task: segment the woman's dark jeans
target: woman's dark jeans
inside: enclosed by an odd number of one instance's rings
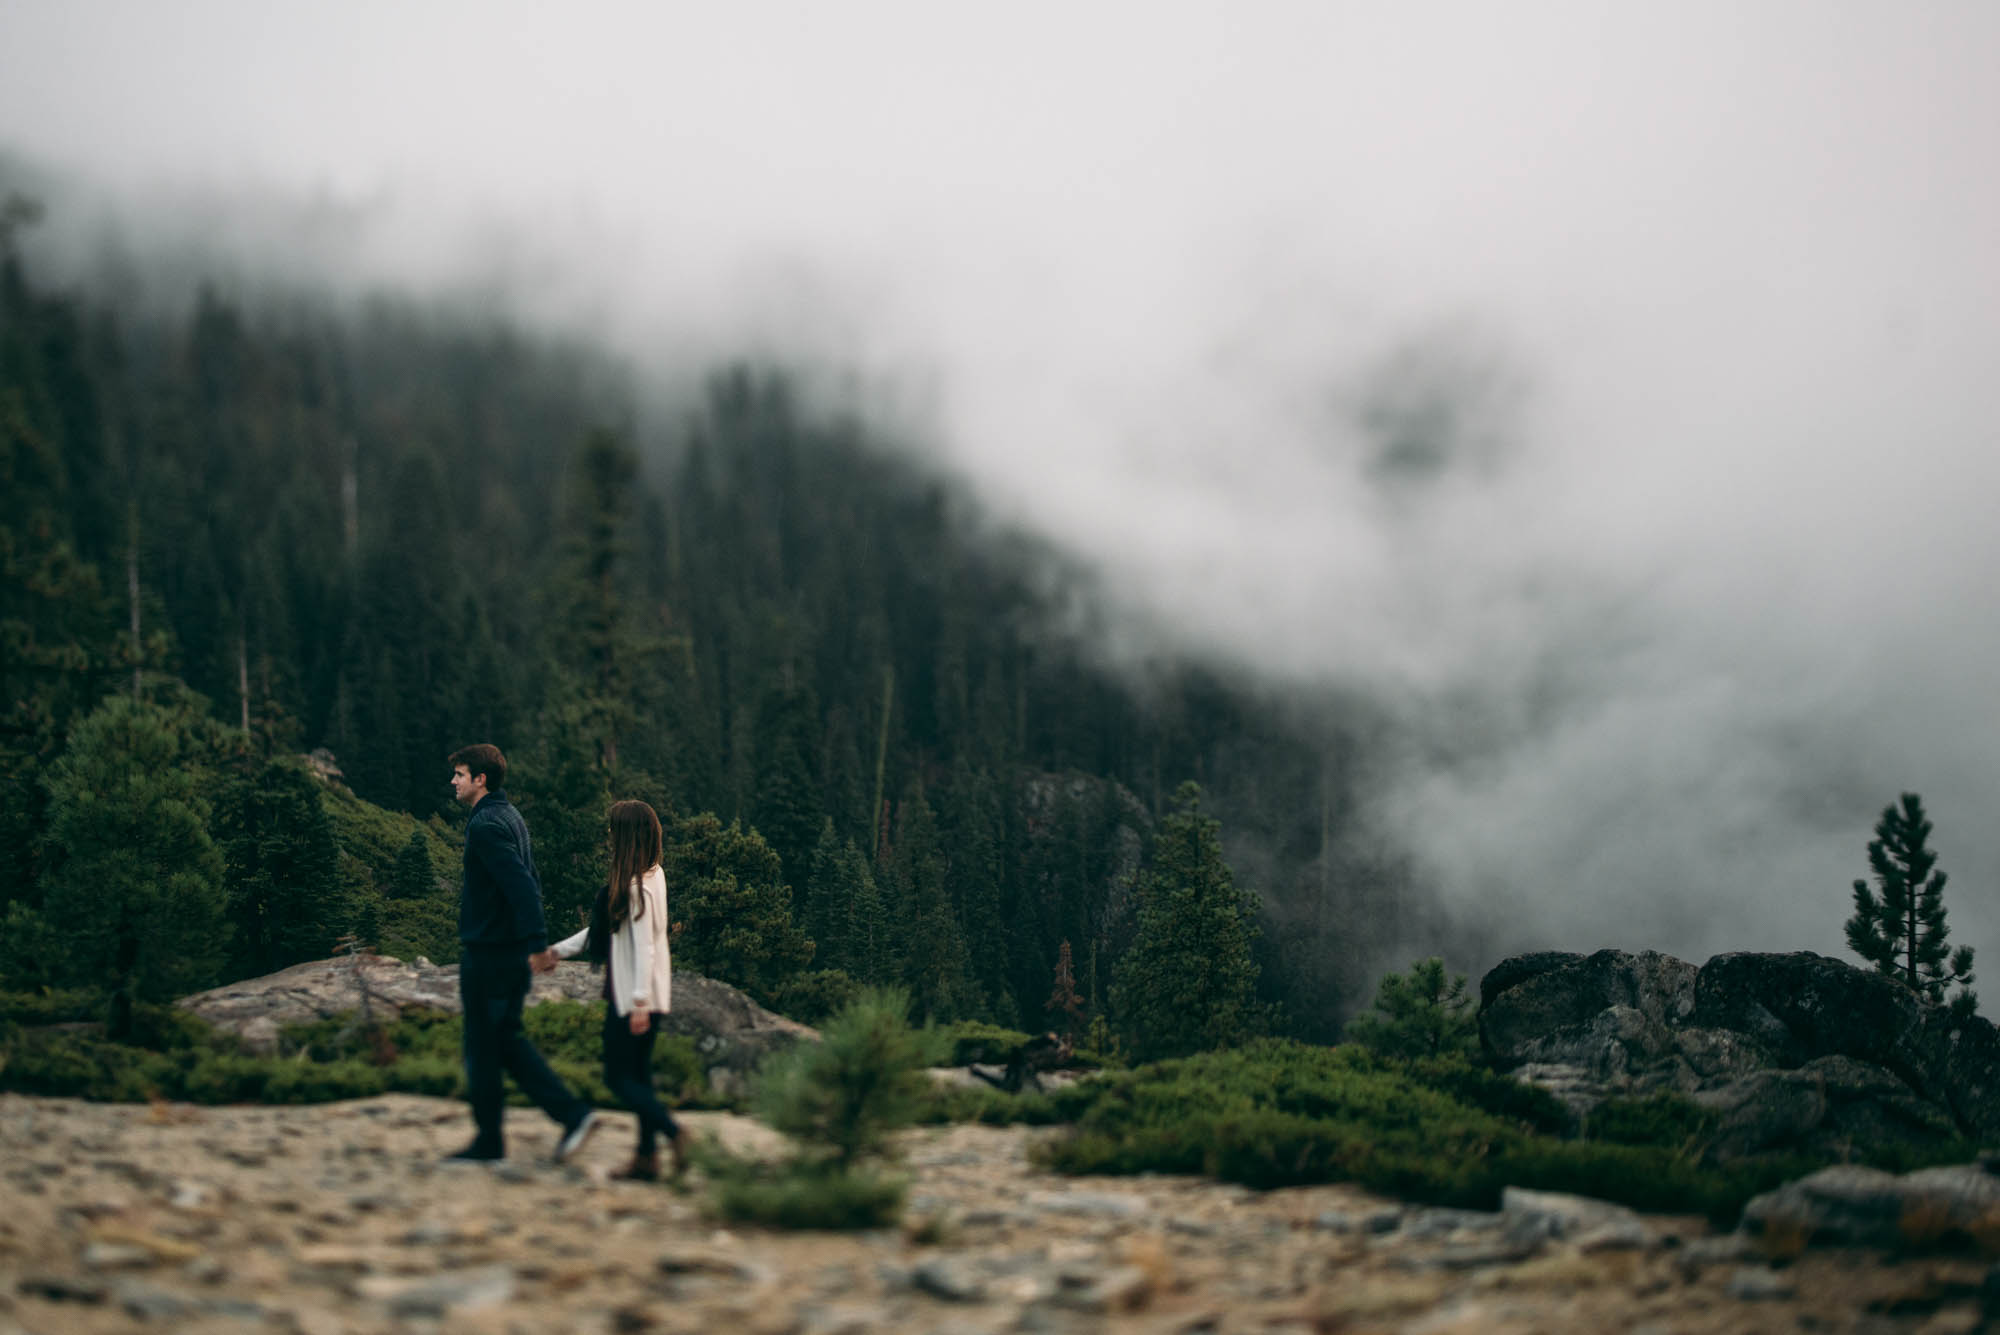
[[[653,1015],[646,1033],[636,1036],[631,1032],[629,1016],[618,1016],[615,1007],[607,1003],[603,1037],[603,1066],[605,1083],[619,1100],[635,1111],[639,1122],[638,1153],[643,1156],[656,1153],[658,1137],[664,1136],[671,1140],[679,1133],[675,1121],[654,1094],[651,1057],[659,1016]]]

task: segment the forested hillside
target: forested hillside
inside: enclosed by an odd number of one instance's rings
[[[6,708],[0,755],[0,895],[6,898],[5,987],[117,984],[143,998],[328,954],[338,940],[449,958],[455,857],[445,754],[470,740],[501,744],[534,834],[553,925],[572,923],[603,869],[603,806],[614,797],[646,797],[675,821],[677,950],[770,996],[858,979],[908,983],[925,1014],[1043,1026],[1064,941],[1087,1014],[1111,1005],[1114,964],[1137,928],[1131,888],[1181,784],[1191,779],[1264,929],[1254,946],[1260,992],[1292,1033],[1329,1037],[1383,952],[1426,937],[1394,866],[1350,831],[1362,725],[1256,697],[1189,665],[1114,674],[1069,633],[1088,581],[1030,543],[980,534],[964,496],[873,436],[867,420],[816,408],[781,367],[725,364],[671,421],[640,410],[643,369],[494,322],[468,322],[394,299],[342,306],[211,290],[169,318],[37,279],[32,209],[13,205],[0,239],[0,649]]]

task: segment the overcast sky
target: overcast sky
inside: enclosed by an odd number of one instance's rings
[[[591,328],[664,366],[749,341],[861,371],[929,416],[923,447],[974,484],[998,516],[1047,535],[1100,570],[1119,610],[1113,655],[1175,647],[1290,685],[1364,690],[1401,722],[1374,812],[1454,904],[1511,923],[1508,945],[1844,951],[1839,929],[1876,812],[1906,788],[1931,805],[1957,939],[2000,968],[2000,720],[1994,507],[2000,449],[2000,4],[1967,3],[1299,3],[297,4],[0,0],[0,146],[105,184],[142,227],[192,226],[253,263],[432,289],[502,277],[524,312]]]

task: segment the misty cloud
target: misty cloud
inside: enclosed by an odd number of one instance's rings
[[[1990,501],[2000,483],[2000,185],[2000,11],[1979,3],[1706,5],[1042,6],[979,17],[921,4],[753,5],[714,14],[605,6],[416,5],[304,13],[217,2],[165,8],[14,3],[0,22],[0,145],[102,186],[125,234],[268,276],[449,294],[482,291],[513,314],[606,339],[670,385],[714,350],[762,349],[858,384],[930,464],[964,478],[995,521],[1043,536],[1093,573],[1103,653],[1128,664],[1183,653],[1309,700],[1360,695],[1394,725],[1372,762],[1369,817],[1455,909],[1503,946],[1842,949],[1838,928],[1875,814],[1905,788],[1924,792],[1949,872],[1955,937],[2000,958],[1996,561]]]

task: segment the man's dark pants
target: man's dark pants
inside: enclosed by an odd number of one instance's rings
[[[511,1075],[522,1091],[550,1117],[564,1127],[572,1126],[590,1107],[568,1089],[527,1039],[522,1028],[522,1013],[533,976],[526,956],[517,950],[467,946],[462,951],[459,976],[463,1015],[463,1049],[468,1098],[477,1130],[473,1149],[496,1157],[504,1152],[504,1075]]]

